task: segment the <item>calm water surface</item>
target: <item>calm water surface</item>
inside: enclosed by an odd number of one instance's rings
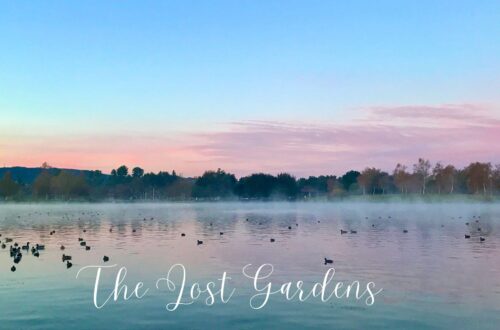
[[[392,328],[397,329],[499,329],[500,322],[500,205],[496,204],[328,203],[197,203],[193,204],[64,204],[0,205],[0,240],[4,243],[7,236],[23,245],[27,241],[46,245],[39,258],[25,252],[16,272],[9,271],[13,264],[8,247],[0,251],[0,329],[108,329],[112,327],[136,329],[227,329],[305,328],[344,329]],[[303,302],[285,300],[283,296],[274,295],[262,310],[250,309],[251,282],[240,274],[244,265],[270,263],[276,268],[270,279],[275,287],[284,282],[302,280],[309,286],[321,280],[327,268],[323,263],[324,256],[333,259],[336,272],[334,280],[349,283],[355,280],[365,283],[372,280],[382,290],[372,307],[354,299],[334,299],[325,303],[313,298]],[[226,270],[237,292],[228,303],[208,306],[200,300],[169,313],[164,306],[175,298],[172,292],[155,289],[155,283],[176,262],[186,266],[188,283],[214,281]],[[104,254],[112,259],[107,263],[127,267],[126,283],[133,287],[138,280],[151,289],[143,299],[113,302],[98,310],[92,301],[95,272],[85,272],[76,280],[76,273],[84,266],[102,264]],[[104,271],[102,282],[102,295],[110,293],[116,273]],[[66,245],[65,253],[73,256],[73,268],[67,269],[61,261],[60,244]],[[92,250],[87,251],[79,245],[78,237],[84,238]],[[340,234],[340,229],[356,230],[357,234]],[[463,234],[471,234],[471,239],[465,239]],[[205,241],[198,246],[197,239]]]

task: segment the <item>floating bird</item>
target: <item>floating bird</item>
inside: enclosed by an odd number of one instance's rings
[[[403,229],[403,233],[408,233],[408,230],[405,229],[404,231]]]
[[[85,248],[87,251],[91,249],[91,247],[89,246],[85,246]]]
[[[67,269],[71,268],[73,264],[69,261],[67,261],[66,265]]]
[[[29,251],[29,242],[27,242],[27,244],[21,247],[22,250],[26,250]]]
[[[347,234],[347,231],[346,230],[342,230],[341,228],[340,232],[342,236],[342,234]]]
[[[34,254],[33,252],[33,256],[38,257],[40,256],[38,255],[40,255],[38,251],[37,250]]]
[[[220,235],[223,235],[225,233],[221,232],[220,231]]]
[[[293,228],[290,226],[288,226],[288,229],[291,230]]]
[[[83,229],[83,233],[86,233],[86,229]]]
[[[333,260],[331,259],[327,259],[325,256],[324,261],[325,266],[327,264],[333,264]]]
[[[6,247],[6,246],[3,242],[1,245],[2,250],[3,249],[7,248]]]
[[[467,222],[464,224],[468,226],[469,224],[469,222]]]
[[[471,236],[466,234],[465,235],[465,239],[469,239]]]
[[[13,258],[15,259],[13,260],[15,264],[16,262],[16,264],[20,262],[22,258],[22,254],[20,253],[19,253]]]
[[[203,241],[199,240],[197,240],[197,245],[199,245],[203,244]]]
[[[12,242],[13,239],[11,238],[6,238],[6,242],[5,240],[6,243]]]
[[[83,242],[80,242],[80,246],[86,246],[86,242],[85,241],[81,241]]]
[[[39,250],[45,250],[45,245],[36,244],[36,249]]]
[[[272,238],[271,237],[270,242],[275,242],[275,240],[276,239]]]
[[[79,236],[78,241],[80,241],[80,242],[84,240],[84,239],[80,237]]]
[[[480,241],[483,242],[485,241],[485,238],[484,237],[480,237]]]
[[[67,255],[63,254],[62,257],[62,261],[64,262],[68,260],[72,260],[72,256]]]
[[[103,262],[108,262],[109,261],[109,257],[108,256],[104,256],[103,258]]]
[[[181,237],[185,237],[187,235],[185,233],[181,233]]]
[[[372,223],[372,227],[375,227],[374,223],[373,225]]]
[[[133,229],[132,232],[135,233],[136,231],[136,229]]]
[[[61,245],[60,248],[60,250],[65,250],[65,246],[63,245]]]
[[[350,233],[353,234],[357,234],[357,231],[355,230],[351,230]]]
[[[11,268],[11,272],[15,272],[16,271],[16,267],[13,265]]]
[[[477,231],[481,231],[481,228],[477,228]]]

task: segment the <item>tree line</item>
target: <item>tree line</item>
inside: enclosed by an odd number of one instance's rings
[[[207,171],[197,178],[182,177],[175,172],[161,171],[157,173],[147,173],[140,167],[129,168],[124,165],[112,170],[110,174],[104,174],[100,171],[79,172],[51,168],[45,162],[40,173],[32,183],[24,183],[14,179],[10,172],[6,172],[0,180],[0,199],[7,200],[86,200],[92,201],[109,200],[216,200],[220,199],[261,200],[279,199],[294,200],[340,197],[354,195],[430,195],[472,194],[488,196],[500,194],[500,164],[494,166],[490,163],[474,162],[461,169],[438,162],[432,166],[429,160],[419,159],[411,168],[398,163],[391,173],[372,167],[368,167],[361,171],[350,170],[341,176],[330,175],[314,176],[298,179],[286,172],[275,175],[260,173],[251,174],[237,179],[235,175],[220,169]]]

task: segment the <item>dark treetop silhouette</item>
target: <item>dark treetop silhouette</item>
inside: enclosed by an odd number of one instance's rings
[[[140,167],[133,168],[130,174],[128,167],[124,165],[112,170],[110,175],[97,171],[62,169],[53,168],[45,163],[39,168],[26,168],[22,167],[0,168],[0,199],[5,200],[21,201],[26,200],[88,200],[93,201],[114,199],[121,200],[184,200],[253,199],[263,200],[270,199],[292,200],[318,198],[333,198],[351,195],[382,195],[389,194],[412,195],[429,195],[473,194],[488,196],[500,194],[500,165],[493,166],[489,163],[475,162],[460,170],[451,165],[435,164],[433,168],[428,160],[419,159],[410,172],[405,165],[397,164],[393,172],[388,173],[376,168],[368,167],[361,172],[352,170],[339,177],[332,175],[313,176],[297,179],[286,172],[276,175],[257,173],[237,179],[234,175],[219,169],[215,171],[206,171],[202,176],[195,178],[184,177],[172,172],[145,173]]]

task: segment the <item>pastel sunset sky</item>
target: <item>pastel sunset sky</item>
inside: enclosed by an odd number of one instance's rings
[[[323,174],[341,174],[347,170],[375,166],[390,171],[399,162],[411,165],[419,156],[461,166],[473,161],[500,163],[500,1],[110,1],[0,1],[0,166],[38,166],[45,161],[56,167],[109,170],[123,164],[142,167],[147,171],[174,170],[185,175],[200,175],[206,169],[223,168],[239,176],[260,171],[272,173],[287,171],[299,176]]]

